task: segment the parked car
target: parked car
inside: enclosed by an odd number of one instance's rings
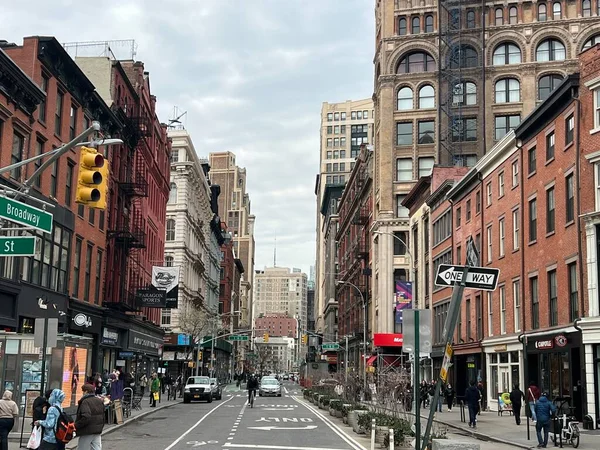
[[[212,389],[209,377],[203,376],[193,376],[189,377],[184,388],[184,403],[189,403],[193,400],[205,400],[209,403],[211,403],[213,399]]]
[[[222,398],[222,387],[219,383],[217,379],[218,378],[210,378],[210,382],[212,390],[212,395],[214,399],[221,400]]]
[[[289,374],[284,374],[283,376],[283,380],[286,381],[288,381],[290,379]]]
[[[273,396],[282,397],[282,390],[281,385],[278,380],[272,377],[262,377],[259,387],[259,396]]]

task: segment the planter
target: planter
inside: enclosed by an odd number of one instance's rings
[[[329,415],[331,416],[335,416],[335,410],[331,407],[329,407]]]
[[[334,416],[338,418],[342,418],[343,416],[343,412],[340,410],[335,410],[334,415]]]
[[[347,425],[348,425],[348,416],[343,416],[342,419],[343,423]]]
[[[368,411],[360,410],[354,410],[356,411],[352,411],[354,420],[353,421],[352,427],[354,432],[358,434],[365,434],[366,430],[358,424],[358,418],[360,415],[368,413]]]

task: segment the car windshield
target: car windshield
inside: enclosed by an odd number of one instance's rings
[[[209,384],[209,379],[208,377],[196,376],[194,377],[189,377],[187,383],[188,384]]]
[[[263,379],[261,383],[265,385],[277,385],[279,384],[277,380],[275,379]]]

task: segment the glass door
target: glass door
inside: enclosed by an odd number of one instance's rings
[[[499,367],[499,386],[500,390],[499,392],[505,393],[509,393],[511,392],[510,381],[510,371],[509,367]]]

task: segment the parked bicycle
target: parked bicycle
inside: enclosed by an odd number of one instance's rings
[[[556,445],[564,443],[568,443],[575,448],[579,447],[580,437],[579,423],[572,413],[575,408],[569,405],[569,398],[556,398],[554,402],[560,402],[557,408],[557,414],[563,413],[558,416],[557,422],[555,424],[555,435],[551,436],[551,439]],[[566,414],[567,410],[571,414]]]

